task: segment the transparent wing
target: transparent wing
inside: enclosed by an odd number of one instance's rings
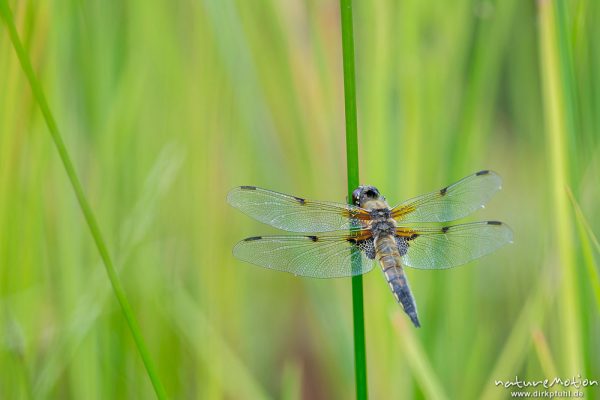
[[[484,170],[466,177],[451,185],[436,191],[408,200],[394,207],[392,211],[392,217],[402,223],[427,222],[445,222],[460,219],[483,207],[501,187],[502,180],[495,172]]]
[[[371,270],[373,266],[373,260],[367,257],[365,251],[369,250],[364,246],[372,246],[372,241],[364,241],[358,242],[347,234],[320,236],[273,236],[251,237],[237,243],[233,250],[234,256],[241,260],[267,268],[308,277],[327,278],[345,277],[362,274]]]
[[[404,242],[406,251],[402,258],[403,263],[408,266],[419,269],[444,269],[464,264],[488,254],[513,241],[513,233],[507,225],[498,221],[484,221],[473,223],[463,224],[439,228],[412,229],[408,228],[397,228],[397,232]]]
[[[362,208],[338,203],[313,201],[252,186],[241,186],[230,191],[227,198],[229,203],[251,217],[259,221],[283,230],[294,232],[325,232],[358,229],[363,227],[361,221],[369,218],[368,212]]]

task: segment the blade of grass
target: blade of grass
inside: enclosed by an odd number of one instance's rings
[[[241,121],[251,133],[252,140],[248,144],[263,149],[270,149],[269,154],[277,158],[278,165],[286,165],[281,155],[285,153],[281,135],[277,135],[272,113],[267,104],[264,91],[260,84],[256,69],[256,62],[243,29],[238,7],[231,1],[204,0],[203,5],[214,33],[215,42],[225,69],[231,81],[232,86],[246,89],[234,91]],[[259,162],[258,167],[266,169],[262,172],[268,172],[265,164]]]
[[[47,398],[67,366],[72,360],[84,341],[99,319],[110,294],[110,288],[98,269],[88,280],[89,284],[84,295],[77,299],[77,306],[64,324],[56,342],[54,342],[46,354],[33,384],[33,398]],[[146,182],[139,198],[129,215],[123,218],[120,233],[119,256],[116,260],[118,273],[123,269],[136,248],[141,246],[156,218],[162,199],[169,190],[181,166],[181,161],[184,157],[174,145],[167,145],[160,154],[146,178]]]
[[[541,279],[533,290],[523,307],[499,354],[491,371],[481,394],[475,398],[490,400],[505,398],[507,393],[494,384],[496,380],[503,380],[515,375],[514,372],[519,370],[528,356],[532,342],[531,332],[533,327],[542,326],[554,299],[554,291],[551,287],[548,279]]]
[[[563,319],[562,324],[563,355],[562,364],[565,368],[561,373],[574,374],[581,372],[582,360],[582,346],[580,310],[576,285],[576,257],[573,240],[574,231],[571,221],[566,190],[572,169],[569,153],[570,137],[575,135],[569,122],[573,117],[569,112],[573,109],[567,106],[572,85],[570,81],[565,81],[565,76],[561,73],[567,61],[562,61],[567,55],[560,47],[559,41],[561,32],[557,27],[557,11],[554,6],[558,3],[548,0],[538,1],[540,38],[539,52],[541,71],[548,157],[550,164],[551,196],[555,225],[555,235],[554,239],[560,264],[562,284],[560,294],[562,298],[559,302],[561,307],[560,314]]]
[[[532,331],[532,341],[539,361],[544,373],[545,377],[557,377],[558,375],[556,364],[553,357],[549,346],[543,331],[539,328],[534,328]]]
[[[575,198],[570,188],[567,186],[567,192],[575,210],[577,218],[579,219],[589,238],[592,242],[597,252],[600,253],[600,242],[595,234],[592,229],[579,204]]]
[[[347,172],[348,182],[348,201],[352,202],[352,192],[359,184],[358,142],[357,133],[356,88],[355,78],[352,0],[340,0],[342,47],[343,53],[344,91],[345,105],[346,139]],[[368,398],[367,381],[366,358],[364,323],[363,286],[362,275],[352,276],[352,294],[354,329],[354,338],[356,393],[357,399],[364,399]]]
[[[23,396],[18,398],[35,399],[31,390],[31,383],[29,365],[26,358],[25,351],[25,339],[20,324],[10,314],[9,307],[3,307],[3,319],[4,319],[2,336],[0,338],[2,344],[0,348],[0,354],[6,352],[12,360],[18,370],[12,369],[14,377],[22,376],[21,380],[13,378],[13,383],[16,390],[20,392],[19,388],[24,386]]]
[[[283,367],[281,398],[284,400],[300,400],[302,397],[302,369],[295,360],[288,360]]]
[[[581,246],[581,251],[588,275],[588,282],[592,288],[598,310],[600,312],[600,276],[593,256],[590,242],[594,244],[596,250],[600,255],[600,244],[581,209],[570,188],[567,186],[567,192],[570,200],[575,211],[577,225]]]
[[[443,387],[438,378],[420,342],[415,336],[412,330],[412,326],[406,320],[399,311],[393,314],[391,319],[403,350],[407,356],[406,359],[416,379],[419,383],[427,399],[447,399],[448,397],[444,392]]]
[[[223,391],[223,398],[271,399],[269,395],[224,338],[225,336],[215,327],[202,309],[183,287],[174,287],[170,290],[173,306],[170,310],[160,306],[159,311],[164,312],[166,316],[172,319],[176,328],[181,332],[182,336],[188,343],[190,348],[199,359],[202,365],[206,366],[207,372]],[[235,377],[235,383],[232,385],[232,377]],[[218,359],[215,359],[215,354],[218,354]],[[210,346],[204,345],[210,342]]]
[[[51,135],[79,204],[96,246],[104,264],[114,292],[130,330],[158,398],[162,399],[166,398],[166,394],[160,381],[136,320],[132,309],[128,301],[123,287],[116,272],[104,239],[92,210],[85,196],[83,189],[61,135],[57,124],[51,111],[41,86],[35,74],[29,57],[23,46],[16,29],[12,13],[6,0],[0,0],[0,14],[4,20],[12,43],[22,68],[26,76],[35,99],[39,106]]]
[[[580,172],[579,163],[580,159],[579,155],[583,154],[579,149],[579,137],[575,133],[580,131],[577,116],[579,112],[578,108],[575,78],[573,67],[572,44],[572,40],[569,36],[567,18],[567,4],[563,1],[554,1],[555,11],[555,21],[557,33],[557,40],[559,60],[559,71],[561,75],[562,91],[564,111],[564,118],[566,137],[568,144],[566,150],[569,157],[569,164],[571,171],[571,176],[575,177],[580,176]],[[578,183],[576,179],[572,183],[576,192],[578,189]]]

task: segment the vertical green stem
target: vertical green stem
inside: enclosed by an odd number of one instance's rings
[[[560,45],[556,42],[559,33],[557,25],[556,3],[550,0],[538,1],[540,49],[540,63],[546,127],[547,152],[550,165],[554,229],[554,237],[558,259],[561,271],[560,314],[561,322],[565,327],[561,349],[564,351],[562,363],[564,374],[574,374],[581,373],[583,350],[582,352],[581,316],[578,299],[576,250],[573,239],[574,233],[566,188],[570,186],[569,176],[571,172],[570,165],[572,161],[569,157],[569,136],[576,135],[571,130],[569,111],[574,108],[566,105],[569,101],[570,82],[564,81],[563,68],[566,64],[566,60],[561,61],[561,57],[566,57],[565,53],[560,51]]]
[[[117,274],[104,239],[92,210],[86,198],[82,187],[57,125],[40,84],[36,77],[28,55],[24,48],[18,35],[11,10],[5,0],[0,0],[0,14],[6,24],[10,38],[20,63],[29,83],[35,99],[39,106],[56,147],[94,241],[105,267],[115,295],[121,307],[122,312],[128,324],[133,337],[157,396],[160,399],[166,399],[166,394],[157,374],[131,307],[126,297],[124,289]]]
[[[342,44],[343,52],[344,87],[346,131],[346,144],[348,187],[348,198],[351,202],[353,190],[359,185],[358,143],[357,136],[356,86],[355,81],[354,48],[352,6],[352,0],[340,0]],[[356,399],[368,399],[364,322],[363,296],[363,286],[362,275],[352,277],[352,290],[354,334],[355,368],[356,390]]]

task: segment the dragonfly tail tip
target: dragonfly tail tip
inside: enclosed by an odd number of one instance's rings
[[[409,316],[415,327],[418,328],[421,326],[420,323],[420,322],[416,313],[410,313]]]

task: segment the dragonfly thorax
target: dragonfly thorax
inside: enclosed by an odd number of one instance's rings
[[[373,208],[369,210],[369,212],[370,216],[373,221],[383,220],[387,220],[391,218],[391,211],[387,205],[382,204],[380,204],[384,206],[380,208]],[[376,202],[379,203],[383,203],[381,202]]]
[[[372,221],[370,228],[372,233],[375,238],[379,238],[385,236],[396,236],[396,225],[395,221],[391,220],[380,220],[378,221]]]

